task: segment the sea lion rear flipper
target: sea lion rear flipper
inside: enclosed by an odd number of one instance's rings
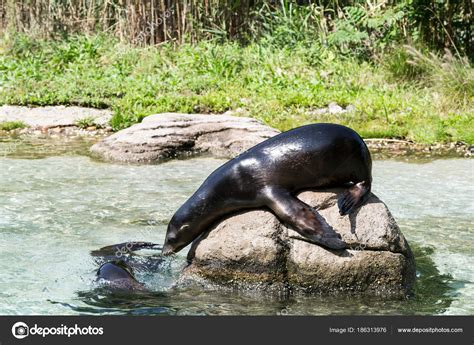
[[[347,247],[346,243],[340,239],[342,237],[334,231],[326,222],[323,217],[310,206],[289,194],[282,192],[278,193],[272,191],[270,198],[269,206],[278,218],[283,222],[295,230],[300,234],[311,241],[320,245],[333,249],[343,249]]]
[[[354,184],[354,185],[345,191],[338,201],[339,212],[341,216],[346,215],[350,213],[357,208],[364,202],[366,197],[370,191],[370,186],[364,181]]]

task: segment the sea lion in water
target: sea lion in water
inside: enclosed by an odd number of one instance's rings
[[[144,285],[136,280],[133,271],[133,267],[140,268],[146,268],[153,271],[160,266],[163,261],[161,254],[158,256],[151,256],[152,259],[145,262],[138,260],[133,260],[135,251],[144,249],[161,250],[161,245],[149,242],[125,242],[100,248],[100,249],[91,251],[91,255],[96,259],[100,266],[97,272],[97,282],[113,292],[118,292],[145,291]]]
[[[131,268],[122,260],[107,262],[101,265],[97,272],[97,281],[102,284],[106,285],[108,289],[114,292],[121,291],[143,291],[144,289],[143,284],[139,283],[134,276]]]
[[[163,251],[164,255],[177,252],[200,236],[215,222],[238,211],[265,207],[271,210],[281,222],[288,225],[310,241],[331,249],[342,249],[346,247],[339,234],[333,231],[319,214],[310,206],[295,197],[302,190],[349,186],[338,201],[339,212],[342,216],[350,213],[364,203],[370,193],[372,178],[370,153],[362,138],[353,130],[342,125],[321,123],[304,126],[277,135],[251,148],[214,171],[199,188],[174,214],[168,226]]]

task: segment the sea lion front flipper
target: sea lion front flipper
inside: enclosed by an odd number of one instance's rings
[[[364,181],[354,184],[354,185],[345,191],[342,196],[338,200],[339,212],[341,216],[347,215],[360,206],[364,202],[366,197],[370,191],[370,186]]]
[[[342,237],[334,231],[326,222],[323,217],[310,206],[298,199],[290,195],[289,193],[272,191],[269,197],[269,207],[281,221],[295,230],[310,241],[331,249],[343,249],[347,247],[346,243],[340,239]]]
[[[100,248],[101,249],[91,251],[91,256],[106,256],[115,255],[121,253],[121,254],[130,253],[142,249],[157,249],[161,250],[161,245],[149,242],[136,241],[138,242],[126,242],[112,245]]]

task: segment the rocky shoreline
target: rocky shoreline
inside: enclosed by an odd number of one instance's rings
[[[0,136],[37,136],[57,138],[66,137],[93,137],[104,138],[115,134],[108,123],[112,115],[112,111],[78,107],[53,106],[32,108],[23,106],[16,106],[2,105],[0,109],[0,123],[15,121],[20,121],[27,127],[8,130],[0,130]],[[365,141],[374,157],[380,159],[396,158],[423,159],[449,157],[472,157],[474,153],[474,146],[462,142],[429,144],[422,144],[404,140],[379,138],[366,138]],[[204,115],[207,116],[231,116],[231,111],[223,115]],[[277,133],[278,131],[267,127],[269,132]],[[193,114],[189,116],[197,116]],[[244,119],[246,117],[238,117]]]
[[[55,106],[37,107],[15,106],[4,105],[0,107],[0,124],[5,123],[14,123],[19,127],[8,130],[0,130],[0,136],[12,135],[19,136],[49,136],[54,137],[99,136],[108,136],[113,132],[109,122],[112,116],[112,112],[106,109],[104,110],[74,106]]]
[[[467,158],[474,156],[474,146],[461,142],[449,143],[425,144],[413,143],[415,142],[394,139],[376,138],[367,138],[369,139],[364,139],[373,156],[379,159],[388,159],[408,157],[413,158],[426,158],[463,157]]]

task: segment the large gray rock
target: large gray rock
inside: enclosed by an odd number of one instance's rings
[[[208,153],[216,157],[233,157],[253,146],[279,133],[278,131],[260,123],[255,119],[225,115],[203,115],[168,113],[147,116],[141,123],[118,132],[96,144],[91,148],[91,152],[106,160],[110,161],[143,163],[164,160],[181,156],[187,156],[197,154]]]
[[[275,288],[288,287],[294,290],[315,293],[346,292],[385,295],[404,295],[410,292],[415,278],[415,265],[413,255],[406,241],[385,204],[374,195],[354,215],[340,217],[336,203],[340,189],[324,192],[305,192],[300,194],[299,198],[317,209],[331,227],[339,233],[352,249],[340,251],[332,251],[308,242],[296,232],[281,224],[272,213],[262,210],[257,210],[239,214],[225,220],[218,224],[203,238],[193,245],[188,255],[191,264],[184,269],[179,281],[179,286],[199,282],[205,285]]]

